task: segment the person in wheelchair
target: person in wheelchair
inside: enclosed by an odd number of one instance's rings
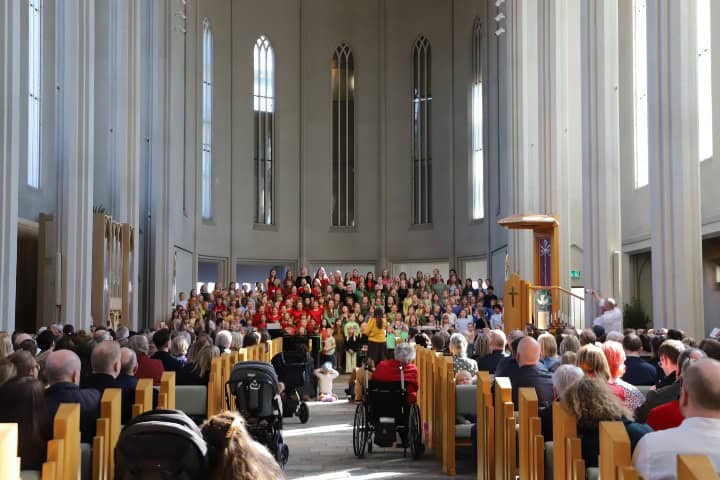
[[[371,378],[374,382],[390,383],[402,381],[400,373],[402,367],[403,372],[405,387],[407,391],[407,402],[411,404],[415,404],[417,400],[418,382],[418,374],[416,366],[412,362],[415,358],[415,349],[410,343],[401,343],[396,346],[394,354],[395,358],[382,361],[376,365],[375,370]]]
[[[417,405],[418,377],[417,368],[411,363],[415,357],[414,346],[403,342],[395,348],[395,359],[382,361],[377,366],[368,385],[367,399],[357,407],[354,430],[354,448],[356,456],[363,457],[366,446],[371,453],[373,443],[382,447],[391,447],[399,435],[400,441],[396,446],[404,449],[405,453],[409,447],[413,458],[418,458],[424,450],[422,442],[422,429],[419,409]]]

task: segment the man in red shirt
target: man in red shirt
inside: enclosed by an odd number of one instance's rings
[[[407,396],[408,402],[412,404],[416,403],[417,392],[419,387],[418,380],[418,374],[416,366],[411,363],[415,358],[415,351],[414,346],[408,343],[401,343],[396,346],[394,353],[395,359],[382,361],[376,367],[375,371],[372,376],[372,380],[380,382],[400,382],[401,378],[400,371],[400,367],[403,366],[403,377],[408,394]]]

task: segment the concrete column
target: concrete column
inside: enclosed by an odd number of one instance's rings
[[[20,76],[21,65],[20,44],[20,10],[22,3],[18,0],[0,1],[0,330],[13,331],[15,327],[16,268],[17,260],[18,189],[19,175],[20,121],[21,102],[28,97],[21,93]]]
[[[505,6],[507,30],[503,35],[505,42],[504,58],[500,60],[505,62],[506,80],[508,84],[505,105],[509,113],[506,124],[505,149],[509,166],[511,213],[542,213],[539,195],[539,160],[538,143],[539,139],[538,88],[538,3],[518,0],[509,0]],[[532,236],[530,232],[513,230],[508,233],[509,243],[508,248],[511,271],[516,272],[523,278],[534,279],[534,273]]]
[[[91,290],[92,250],[93,169],[94,157],[94,48],[95,0],[78,0],[71,2],[60,2],[57,6],[57,15],[58,103],[60,121],[58,125],[58,154],[60,187],[58,191],[58,213],[59,243],[62,254],[62,303],[61,318],[64,323],[71,323],[80,328],[87,328],[91,325],[90,294]]]
[[[619,74],[618,31],[618,2],[602,0],[583,0],[581,13],[582,61],[582,145],[584,276],[586,288],[593,288],[605,296],[613,296],[621,303],[618,265],[613,265],[613,253],[621,250],[621,211],[618,78]],[[590,323],[597,313],[593,299],[588,295],[586,299],[586,322]]]
[[[698,145],[698,115],[696,39],[696,1],[651,0],[647,3],[648,63],[649,170],[653,290],[660,293],[653,295],[653,319],[655,327],[679,328],[696,337],[704,335],[704,321],[702,271],[701,217]]]

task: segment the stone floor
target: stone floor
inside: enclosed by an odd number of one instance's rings
[[[343,479],[362,480],[400,478],[435,479],[461,478],[466,479],[474,478],[469,448],[460,448],[457,466],[458,476],[450,477],[442,473],[441,468],[432,451],[427,451],[421,459],[414,461],[410,457],[404,458],[400,449],[385,449],[375,446],[372,453],[360,460],[354,456],[352,446],[352,427],[355,405],[347,402],[343,389],[347,386],[347,376],[343,375],[336,380],[334,390],[341,400],[335,403],[310,402],[310,420],[304,426],[295,418],[285,420],[283,435],[290,448],[290,456],[286,469],[288,480],[328,480]]]

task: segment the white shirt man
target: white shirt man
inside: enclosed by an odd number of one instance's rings
[[[601,303],[602,314],[593,321],[593,325],[601,325],[605,330],[605,334],[614,331],[622,333],[623,327],[622,325],[623,321],[623,315],[621,310],[616,306],[614,298],[603,299]]]
[[[633,456],[633,463],[642,478],[646,480],[668,480],[677,478],[677,455],[704,455],[708,456],[716,472],[720,472],[720,362],[710,359],[700,359],[688,366],[683,373],[683,384],[680,397],[680,408],[686,420],[678,427],[647,434],[638,443]]]

